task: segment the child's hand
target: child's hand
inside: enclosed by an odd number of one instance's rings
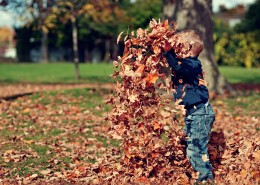
[[[166,52],[170,51],[172,48],[171,44],[166,40],[162,43],[162,49]]]
[[[204,86],[208,86],[208,83],[203,79],[199,78],[198,81],[199,79],[199,86],[203,85]]]
[[[176,109],[179,109],[181,111],[182,115],[186,115],[186,108],[185,110],[184,105],[180,105],[180,103],[184,100],[181,99],[179,99],[175,101],[175,105]]]

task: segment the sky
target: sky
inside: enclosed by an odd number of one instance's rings
[[[212,0],[213,10],[214,12],[218,11],[219,4],[220,5],[225,5],[227,8],[231,8],[237,5],[238,4],[245,4],[245,5],[253,3],[256,0]],[[0,10],[0,27],[6,26],[8,27],[12,27],[15,23],[15,21],[11,13],[4,12],[3,10]]]
[[[215,12],[218,11],[219,5],[225,5],[227,8],[231,8],[237,5],[238,4],[242,4],[246,5],[251,4],[255,2],[255,0],[212,0],[213,11]]]

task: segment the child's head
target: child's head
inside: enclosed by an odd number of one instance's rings
[[[194,30],[186,30],[176,33],[176,36],[178,36],[180,40],[185,46],[186,47],[184,48],[189,47],[189,52],[187,53],[187,57],[191,56],[196,57],[194,56],[199,56],[204,47],[204,45],[203,41],[198,33]]]

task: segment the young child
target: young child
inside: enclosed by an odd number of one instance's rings
[[[215,119],[215,116],[211,106],[208,101],[209,95],[203,76],[202,66],[200,60],[197,59],[203,48],[203,42],[199,35],[193,30],[187,30],[177,33],[174,37],[179,43],[187,47],[179,51],[174,51],[173,48],[167,40],[163,47],[164,53],[168,63],[172,69],[173,73],[172,74],[173,89],[175,102],[184,107],[186,111],[185,118],[185,131],[188,138],[187,141],[187,147],[186,152],[191,164],[195,171],[199,172],[198,182],[207,181],[213,181],[212,167],[209,162],[209,158],[207,146],[210,136],[212,126]],[[181,58],[180,59],[177,55],[178,53]]]

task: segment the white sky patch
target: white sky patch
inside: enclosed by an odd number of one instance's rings
[[[5,27],[3,26],[12,27],[14,24],[14,17],[10,14],[8,12],[2,11],[0,9],[0,27]]]
[[[213,11],[216,12],[218,11],[220,5],[224,5],[228,8],[232,8],[239,4],[247,5],[250,4],[254,3],[257,0],[212,0],[212,3]]]

